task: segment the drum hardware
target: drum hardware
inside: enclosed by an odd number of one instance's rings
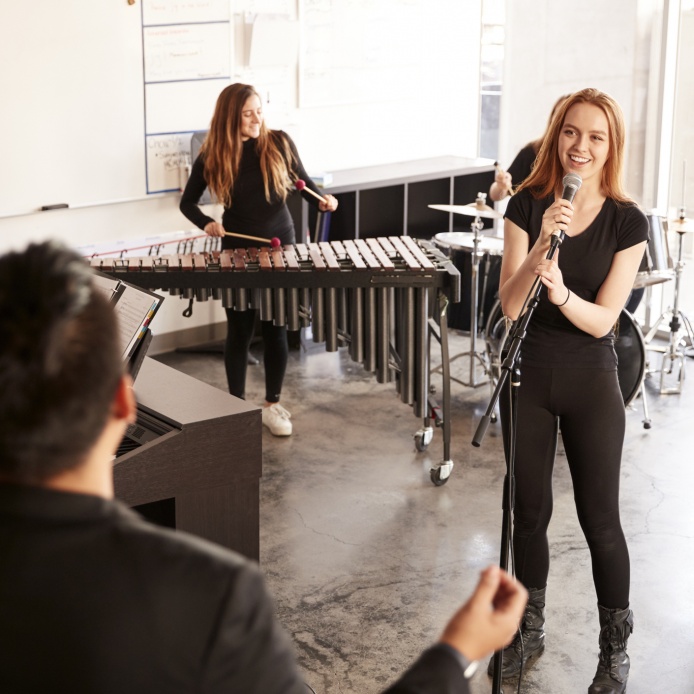
[[[491,382],[490,373],[490,366],[486,351],[477,351],[477,340],[479,331],[479,297],[480,257],[485,256],[482,296],[486,296],[488,275],[491,262],[490,255],[482,249],[483,242],[489,239],[481,234],[483,227],[482,217],[502,219],[502,215],[492,208],[486,205],[486,193],[478,193],[477,197],[475,202],[467,205],[429,205],[430,208],[476,217],[471,224],[471,231],[470,238],[472,243],[471,260],[470,291],[470,343],[469,350],[451,357],[451,362],[461,358],[469,358],[469,380],[464,380],[451,376],[451,379],[465,386],[475,388]],[[443,245],[447,245],[447,239],[455,234],[437,234],[435,240]],[[480,381],[477,377],[477,362],[481,365],[484,375]]]
[[[650,230],[648,243],[640,266],[633,284],[633,289],[648,288],[674,279],[674,272],[666,229],[662,217],[654,211],[648,217]]]
[[[677,394],[681,393],[685,375],[685,345],[687,339],[690,347],[694,346],[694,330],[689,319],[679,308],[681,278],[685,263],[683,259],[683,240],[684,234],[694,232],[694,222],[684,217],[684,207],[682,207],[678,218],[670,221],[667,226],[678,234],[678,256],[674,271],[674,300],[673,305],[663,312],[644,338],[647,350],[662,353],[662,358],[660,372],[660,394]],[[661,324],[666,321],[670,332],[667,346],[652,346],[651,342],[656,335]],[[666,376],[674,373],[678,366],[676,385],[668,387],[665,383]]]

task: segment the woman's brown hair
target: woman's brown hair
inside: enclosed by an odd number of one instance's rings
[[[608,133],[609,151],[601,176],[601,187],[603,194],[619,202],[627,202],[631,200],[622,187],[622,177],[625,139],[625,126],[622,110],[613,98],[597,89],[587,88],[570,95],[566,99],[559,107],[557,112],[551,123],[537,156],[533,170],[526,180],[522,182],[518,189],[529,188],[534,198],[544,198],[555,192],[563,177],[564,173],[559,160],[558,151],[559,136],[562,130],[567,112],[576,104],[585,103],[594,105],[602,110],[608,120]]]
[[[260,98],[255,89],[250,85],[235,83],[225,88],[218,97],[208,133],[201,147],[201,153],[204,157],[205,179],[211,191],[218,201],[228,208],[232,205],[232,190],[238,176],[243,147],[241,131],[242,113],[247,100],[253,96]],[[294,184],[291,173],[296,167],[296,159],[287,140],[281,132],[269,130],[263,120],[260,126],[260,133],[254,144],[259,156],[266,200],[270,202],[274,199],[286,200],[288,192],[293,189]]]

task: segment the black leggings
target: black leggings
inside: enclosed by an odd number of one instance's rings
[[[228,327],[224,356],[227,379],[230,393],[242,399],[245,397],[245,387],[249,348],[254,334],[257,310],[236,311],[226,308]],[[260,321],[264,346],[264,357],[266,401],[274,404],[279,401],[288,358],[287,326],[276,326],[270,321]]]
[[[518,414],[515,469],[515,497],[513,542],[516,575],[526,587],[541,588],[546,585],[549,569],[549,551],[547,533],[553,506],[552,479],[559,426],[573,484],[577,515],[591,553],[593,577],[599,604],[609,608],[626,608],[629,602],[630,567],[628,551],[619,516],[619,487],[621,458],[625,428],[625,407],[618,384],[616,371],[594,369],[566,368],[556,369],[521,366],[521,383],[518,394]],[[507,393],[500,399],[502,418],[507,421],[509,407]]]

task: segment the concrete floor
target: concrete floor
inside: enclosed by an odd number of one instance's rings
[[[276,601],[279,618],[293,637],[306,681],[318,694],[378,693],[439,635],[448,618],[470,592],[482,567],[499,561],[502,481],[505,467],[498,423],[490,426],[480,449],[469,443],[489,400],[491,390],[452,384],[452,476],[444,487],[430,483],[428,468],[443,461],[442,431],[437,430],[427,452],[417,452],[412,439],[421,423],[397,397],[392,384],[379,384],[343,352],[329,354],[311,344],[308,350],[292,350],[282,403],[293,413],[294,436],[277,439],[264,429],[261,492],[261,565]],[[653,428],[644,430],[640,397],[629,409],[622,478],[622,518],[631,554],[635,631],[628,646],[632,661],[628,694],[694,693],[694,577],[694,419],[694,385],[691,374],[680,395],[657,395],[657,375],[645,380]],[[550,531],[552,560],[547,595],[547,647],[544,655],[527,671],[520,690],[529,694],[573,694],[586,691],[597,664],[598,622],[587,548],[577,522],[567,467],[560,451],[555,471],[555,509]],[[217,387],[226,387],[221,355],[170,353],[156,358]],[[260,404],[263,397],[263,368],[249,366],[247,399]],[[473,678],[472,693],[491,692],[491,680],[483,667]],[[455,332],[451,337],[452,354],[467,350],[467,339]],[[467,359],[453,362],[454,375],[467,381]],[[506,692],[516,691],[516,682],[504,686]]]

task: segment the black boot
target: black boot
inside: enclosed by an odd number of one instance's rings
[[[545,599],[546,587],[539,589],[528,589],[529,597],[521,625],[522,636],[517,632],[511,644],[503,650],[502,670],[501,677],[505,679],[517,676],[521,669],[521,660],[524,667],[531,658],[541,654],[544,649]],[[489,661],[488,674],[493,677],[493,659]]]
[[[623,694],[626,690],[630,661],[626,651],[626,646],[630,635],[633,631],[633,612],[628,609],[610,609],[598,605],[600,625],[599,648],[600,646],[599,662],[594,679],[588,690],[588,694]]]

